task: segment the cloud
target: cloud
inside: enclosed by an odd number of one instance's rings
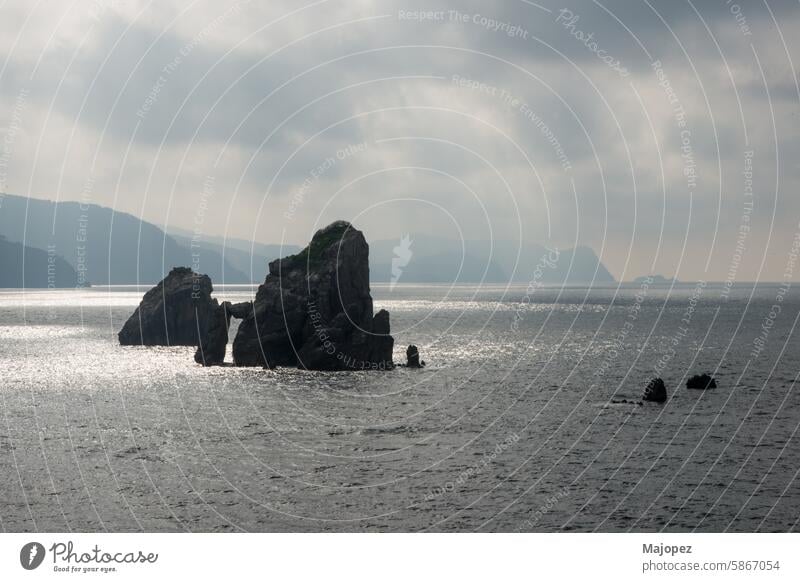
[[[379,238],[452,231],[452,220],[473,238],[514,235],[522,223],[525,240],[562,246],[584,243],[595,248],[615,275],[633,277],[656,267],[683,278],[723,279],[740,230],[744,205],[742,169],[747,151],[752,150],[756,202],[742,278],[754,278],[766,254],[766,278],[779,278],[800,211],[797,196],[798,94],[793,65],[800,57],[789,32],[799,25],[797,3],[777,2],[733,8],[733,3],[585,1],[539,7],[529,2],[362,2],[179,3],[97,1],[81,8],[12,6],[0,26],[2,127],[6,136],[21,91],[25,96],[24,115],[8,149],[8,192],[48,198],[79,199],[90,181],[92,200],[157,222],[191,229],[205,180],[214,177],[215,191],[203,228],[210,234],[302,243],[323,217],[361,218]],[[367,147],[339,158],[339,153],[361,143]],[[688,239],[696,252],[680,254]]]

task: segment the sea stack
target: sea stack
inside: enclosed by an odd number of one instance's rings
[[[239,327],[233,346],[234,364],[241,366],[294,366],[311,370],[381,370],[393,367],[392,352],[394,341],[390,333],[389,313],[383,310],[374,315],[369,283],[369,247],[362,233],[346,221],[337,221],[316,232],[309,245],[298,254],[271,262],[265,281],[259,288],[254,302]]]
[[[211,297],[213,289],[210,277],[197,274],[187,267],[176,267],[159,283],[147,292],[136,310],[124,325],[118,336],[121,345],[147,345],[198,346],[201,338],[205,337],[219,307],[217,300]]]

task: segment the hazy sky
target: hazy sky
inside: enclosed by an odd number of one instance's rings
[[[470,239],[518,239],[561,247],[590,245],[616,277],[627,279],[653,271],[691,280],[782,279],[800,223],[798,184],[799,89],[794,63],[800,63],[799,2],[716,1],[496,2],[333,1],[199,2],[142,1],[42,2],[13,0],[3,4],[0,22],[0,191],[43,198],[90,201],[140,216],[157,224],[265,242],[305,242],[315,228],[336,218],[352,220],[373,238],[394,238],[406,233]]]

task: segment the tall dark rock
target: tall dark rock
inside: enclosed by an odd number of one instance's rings
[[[234,363],[243,366],[294,366],[316,370],[384,369],[392,367],[393,339],[390,334],[389,314],[383,310],[374,316],[369,283],[369,247],[362,233],[346,222],[338,221],[317,232],[308,246],[298,254],[271,262],[265,282],[259,287],[254,303],[239,327],[233,348]]]
[[[213,290],[210,278],[206,275],[200,275],[185,267],[176,267],[160,282],[146,293],[139,306],[127,321],[118,335],[121,345],[176,345],[197,346],[206,335],[219,307],[217,300],[210,297]]]
[[[223,302],[214,312],[209,324],[207,332],[198,346],[195,355],[195,361],[205,366],[211,366],[223,364],[229,338],[228,334],[231,316],[231,302]]]
[[[394,340],[390,333],[390,313],[386,310],[382,308],[374,317],[372,321],[372,329],[370,339],[370,353],[369,360],[372,362],[387,362],[392,364],[392,355],[394,344]]]

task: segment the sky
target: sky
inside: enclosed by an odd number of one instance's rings
[[[0,192],[48,199],[93,202],[138,216],[162,227],[264,242],[304,244],[316,229],[336,219],[348,219],[374,239],[394,239],[406,235],[569,247],[589,245],[619,280],[656,272],[688,281],[792,279],[800,234],[800,197],[798,193],[799,88],[795,63],[800,63],[800,2],[623,0],[565,2],[383,1],[151,2],[134,0],[52,2],[11,0],[0,11]]]

